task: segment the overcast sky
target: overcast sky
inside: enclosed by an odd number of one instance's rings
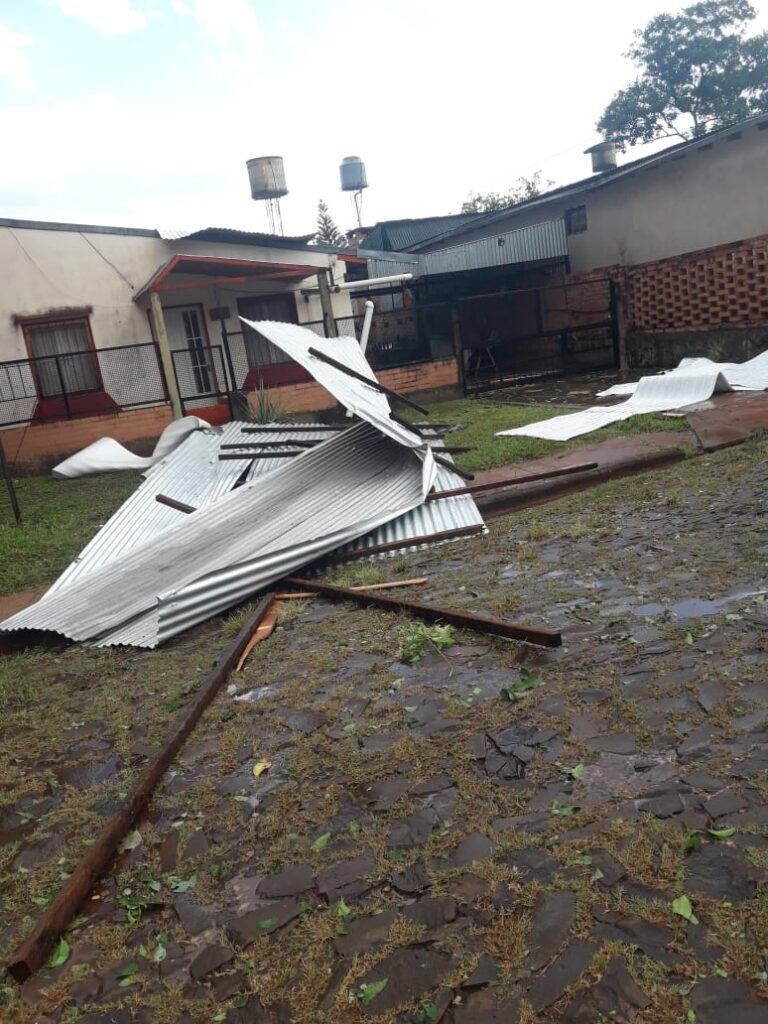
[[[3,0],[0,10],[0,216],[183,229],[214,225],[266,231],[266,211],[250,199],[244,160],[254,155],[282,154],[290,193],[281,203],[286,233],[309,233],[314,227],[318,198],[324,198],[342,229],[353,224],[351,198],[339,191],[338,165],[345,154],[364,158],[370,184],[364,199],[364,222],[458,212],[469,191],[506,190],[518,176],[538,170],[559,185],[590,173],[584,149],[598,138],[593,126],[613,93],[633,77],[633,67],[623,56],[635,30],[656,14],[685,6],[668,0],[541,0],[526,4],[503,0],[54,0]],[[758,0],[761,26],[768,26],[768,0]],[[626,159],[648,152],[646,148],[632,150]]]

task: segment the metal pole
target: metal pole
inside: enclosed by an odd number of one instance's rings
[[[55,944],[97,879],[109,865],[119,845],[134,822],[144,809],[153,791],[209,705],[220,690],[254,632],[273,604],[274,594],[268,594],[260,602],[242,630],[222,653],[214,667],[203,679],[189,706],[183,710],[161,749],[149,763],[120,807],[109,820],[30,933],[9,959],[7,967],[9,974],[21,984],[44,964]]]
[[[150,302],[156,339],[164,373],[174,419],[181,419],[184,414],[177,381],[166,328],[160,296],[157,292],[150,292]]]
[[[11,506],[13,512],[16,525],[20,525],[21,521],[21,514],[11,475],[10,467],[8,465],[2,441],[0,438],[0,473],[5,479]]]
[[[317,272],[317,277],[324,329],[324,333],[326,337],[337,337],[338,333],[334,316],[333,311],[328,274],[328,270],[322,269]]]
[[[465,397],[467,393],[464,363],[464,359],[459,308],[456,304],[451,304],[451,315],[453,331],[453,340],[454,354],[457,364],[459,384]]]
[[[627,368],[626,335],[626,326],[624,316],[624,295],[622,291],[614,280],[609,280],[609,289],[611,327],[613,347],[614,365],[624,372]]]
[[[54,359],[61,391],[64,402],[65,410],[67,418],[71,418],[71,412],[65,386],[64,380],[61,369],[59,357],[57,354]]]

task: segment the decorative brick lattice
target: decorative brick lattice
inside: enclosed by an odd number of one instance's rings
[[[720,327],[745,327],[768,323],[768,236],[758,238],[640,265],[629,270],[629,320],[635,330],[648,332],[659,331],[666,332],[708,330]]]

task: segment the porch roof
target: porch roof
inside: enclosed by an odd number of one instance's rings
[[[175,254],[159,266],[150,278],[134,295],[134,301],[152,292],[176,291],[221,283],[243,283],[255,280],[302,280],[314,275],[322,268],[314,265],[263,261],[247,259],[197,255]],[[178,280],[180,274],[195,280]]]

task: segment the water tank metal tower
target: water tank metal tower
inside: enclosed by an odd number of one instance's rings
[[[353,192],[353,198],[357,219],[358,226],[362,226],[362,192],[368,185],[365,166],[362,160],[356,156],[348,156],[343,159],[339,169],[340,173],[341,191]]]
[[[272,234],[284,234],[279,199],[288,193],[283,160],[281,156],[265,156],[249,159],[246,163],[249,177],[252,199],[265,202],[269,227]]]

